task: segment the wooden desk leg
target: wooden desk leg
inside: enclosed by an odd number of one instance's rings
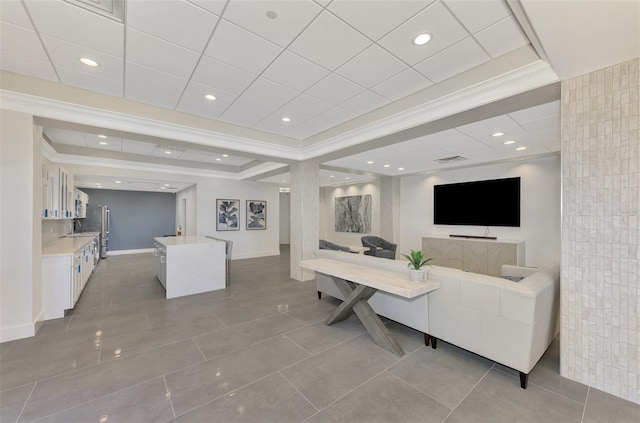
[[[353,311],[365,327],[375,343],[389,351],[400,356],[404,356],[404,351],[391,334],[367,301],[377,290],[373,288],[362,285],[356,285],[355,290],[352,286],[352,283],[333,277],[334,282],[345,298],[343,302],[325,322],[326,326],[344,319]]]

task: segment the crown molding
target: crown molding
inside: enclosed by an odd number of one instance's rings
[[[537,88],[554,83],[560,80],[548,63],[539,60],[492,78],[481,82],[472,86],[433,100],[407,110],[379,120],[375,122],[324,140],[303,148],[301,152],[301,160],[308,160],[365,142],[439,119]]]

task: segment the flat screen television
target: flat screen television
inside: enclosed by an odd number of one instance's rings
[[[507,227],[520,227],[520,177],[438,185],[434,185],[434,224],[447,225],[502,226]]]

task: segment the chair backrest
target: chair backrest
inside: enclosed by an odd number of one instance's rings
[[[365,247],[377,247],[382,245],[383,241],[383,239],[379,237],[375,236],[362,236],[361,239],[362,245]]]

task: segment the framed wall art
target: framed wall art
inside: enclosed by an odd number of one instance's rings
[[[267,202],[262,200],[246,200],[246,230],[266,230],[266,224]]]
[[[371,221],[372,199],[371,194],[340,197],[335,197],[335,232],[341,232],[366,233],[371,233]]]
[[[240,221],[240,200],[234,199],[216,199],[216,211],[217,215],[216,228],[217,231],[234,231],[240,229],[239,223]]]

